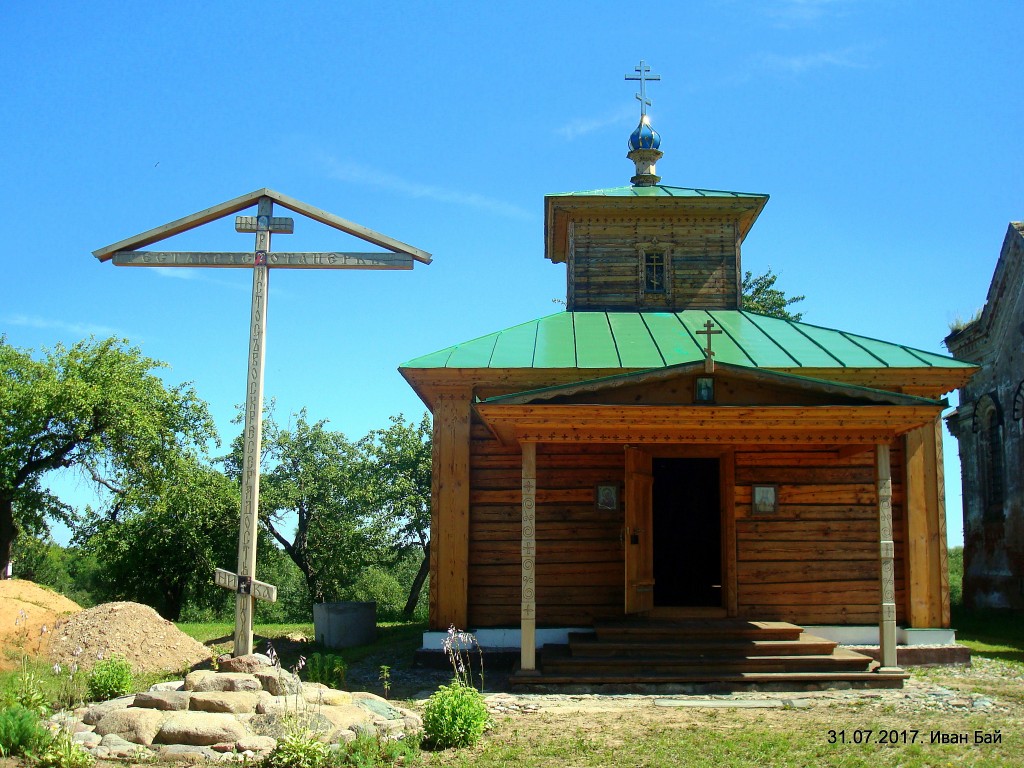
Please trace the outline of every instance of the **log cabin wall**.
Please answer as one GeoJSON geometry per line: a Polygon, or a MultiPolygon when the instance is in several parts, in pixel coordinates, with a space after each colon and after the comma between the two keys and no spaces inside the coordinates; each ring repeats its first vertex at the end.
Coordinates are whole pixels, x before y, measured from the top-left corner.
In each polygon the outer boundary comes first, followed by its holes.
{"type": "MultiPolygon", "coordinates": [[[[878,621],[880,607],[878,502],[875,487],[875,457],[873,449],[844,459],[832,451],[750,452],[737,449],[735,498],[737,553],[738,606],[741,617],[809,624],[872,624],[878,621]],[[752,485],[777,484],[779,507],[777,514],[753,514],[752,485]]],[[[892,445],[893,520],[895,551],[897,622],[907,621],[906,570],[906,530],[901,441],[892,445]]]]}
{"type": "Polygon", "coordinates": [[[569,310],[700,309],[735,309],[739,307],[740,281],[740,261],[737,222],[712,216],[644,218],[600,215],[581,218],[573,222],[573,243],[569,260],[567,297],[569,310]],[[665,253],[667,289],[660,293],[644,292],[641,250],[665,253]]]}
{"type": "MultiPolygon", "coordinates": [[[[588,626],[594,618],[622,617],[624,600],[624,571],[621,511],[598,511],[593,497],[597,483],[624,483],[624,455],[622,445],[538,445],[537,456],[536,557],[537,626],[588,626]]],[[[521,457],[519,449],[503,447],[481,424],[474,423],[471,434],[471,473],[468,594],[469,625],[474,627],[519,626],[521,594],[521,457]]]]}

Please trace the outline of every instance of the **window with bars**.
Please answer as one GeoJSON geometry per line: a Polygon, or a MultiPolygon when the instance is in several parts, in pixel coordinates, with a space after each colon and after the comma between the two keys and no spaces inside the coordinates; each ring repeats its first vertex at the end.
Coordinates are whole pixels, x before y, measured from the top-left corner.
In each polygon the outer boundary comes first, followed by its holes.
{"type": "Polygon", "coordinates": [[[662,251],[645,251],[643,255],[644,263],[643,277],[645,293],[666,293],[667,286],[666,254],[662,251]]]}

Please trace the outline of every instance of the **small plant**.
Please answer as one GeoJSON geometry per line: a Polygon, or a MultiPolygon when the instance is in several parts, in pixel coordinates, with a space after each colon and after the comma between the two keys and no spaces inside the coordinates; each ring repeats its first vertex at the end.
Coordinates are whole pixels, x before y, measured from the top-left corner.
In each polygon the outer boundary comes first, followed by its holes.
{"type": "Polygon", "coordinates": [[[22,671],[18,677],[13,696],[14,701],[37,716],[44,717],[49,714],[50,710],[48,698],[42,689],[42,680],[34,673],[28,670],[27,663],[27,656],[23,660],[22,671]]]}
{"type": "Polygon", "coordinates": [[[489,717],[485,701],[479,691],[454,679],[451,685],[440,685],[440,689],[429,697],[423,713],[423,722],[427,745],[436,749],[472,746],[478,741],[489,723],[489,717]]]}
{"type": "Polygon", "coordinates": [[[321,683],[333,688],[340,688],[344,683],[348,666],[340,655],[315,653],[310,655],[306,661],[306,675],[308,681],[321,683]]]}
{"type": "Polygon", "coordinates": [[[394,739],[380,736],[377,732],[360,731],[352,742],[340,746],[331,759],[332,766],[348,768],[376,768],[401,764],[408,764],[416,755],[418,750],[414,743],[405,739],[394,739]]]}
{"type": "Polygon", "coordinates": [[[282,737],[274,748],[262,763],[263,768],[322,768],[326,766],[331,756],[328,746],[315,738],[308,730],[296,728],[282,737]]]}
{"type": "Polygon", "coordinates": [[[132,669],[125,658],[115,655],[108,659],[102,660],[94,666],[88,677],[87,684],[90,700],[104,701],[129,694],[132,690],[132,669]]]}
{"type": "Polygon", "coordinates": [[[477,742],[489,724],[489,716],[482,693],[473,686],[470,650],[476,647],[480,654],[480,681],[483,688],[483,656],[479,644],[471,633],[459,631],[452,625],[448,631],[448,636],[443,643],[443,647],[453,667],[454,677],[450,685],[441,687],[429,697],[424,710],[423,719],[426,744],[437,749],[471,746],[477,742]]]}
{"type": "Polygon", "coordinates": [[[95,758],[80,745],[73,741],[70,733],[61,728],[38,757],[35,763],[37,768],[90,768],[95,762],[95,758]]]}
{"type": "Polygon", "coordinates": [[[385,698],[389,698],[390,689],[391,687],[390,666],[386,665],[381,665],[380,667],[379,680],[381,681],[385,698]]]}
{"type": "Polygon", "coordinates": [[[0,711],[0,757],[31,756],[37,755],[46,744],[49,738],[48,732],[41,726],[37,714],[22,706],[17,704],[0,711]]]}

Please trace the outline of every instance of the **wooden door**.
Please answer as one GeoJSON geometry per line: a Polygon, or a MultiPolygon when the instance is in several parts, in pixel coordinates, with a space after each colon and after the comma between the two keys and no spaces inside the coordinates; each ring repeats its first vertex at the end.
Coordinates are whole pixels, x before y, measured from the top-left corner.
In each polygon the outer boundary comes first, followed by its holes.
{"type": "Polygon", "coordinates": [[[625,492],[624,496],[625,516],[625,612],[629,614],[651,611],[654,603],[652,490],[653,486],[652,458],[650,453],[638,448],[625,447],[625,492]]]}

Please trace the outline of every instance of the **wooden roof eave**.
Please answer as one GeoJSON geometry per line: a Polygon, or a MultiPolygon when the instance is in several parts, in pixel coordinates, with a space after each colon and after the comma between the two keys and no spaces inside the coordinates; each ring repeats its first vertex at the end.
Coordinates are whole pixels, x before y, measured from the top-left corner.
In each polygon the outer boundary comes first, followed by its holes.
{"type": "Polygon", "coordinates": [[[429,263],[433,260],[429,253],[291,197],[267,188],[262,188],[141,233],[96,250],[92,254],[102,262],[110,260],[116,252],[135,250],[204,225],[257,204],[261,197],[268,197],[289,210],[393,252],[405,254],[422,263],[429,263]]]}
{"type": "Polygon", "coordinates": [[[941,412],[942,404],[902,406],[701,406],[571,405],[512,405],[476,403],[474,412],[504,445],[514,445],[524,442],[671,443],[803,445],[863,445],[887,442],[914,429],[931,424],[941,412]]]}

